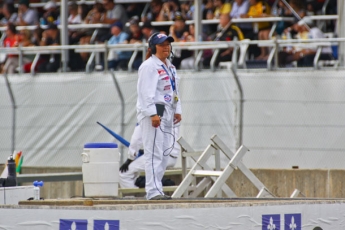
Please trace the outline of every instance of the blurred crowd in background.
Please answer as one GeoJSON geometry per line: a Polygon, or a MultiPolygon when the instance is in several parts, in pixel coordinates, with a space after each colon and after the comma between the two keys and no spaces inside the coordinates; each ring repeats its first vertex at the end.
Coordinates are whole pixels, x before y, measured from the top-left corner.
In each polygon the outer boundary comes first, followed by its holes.
{"type": "MultiPolygon", "coordinates": [[[[95,29],[69,29],[69,45],[98,44],[107,43],[112,45],[125,43],[129,44],[145,42],[155,32],[165,33],[173,36],[176,42],[190,42],[195,41],[193,24],[186,24],[186,20],[193,20],[195,11],[194,0],[153,0],[149,3],[149,7],[145,8],[146,3],[134,3],[118,4],[110,0],[104,0],[88,4],[77,2],[69,2],[68,19],[68,24],[107,24],[108,28],[98,29],[97,37],[92,36],[95,29]],[[153,26],[151,22],[158,21],[174,21],[168,26],[153,26]]],[[[329,14],[337,14],[337,0],[327,1],[327,7],[323,9],[326,0],[286,0],[291,7],[287,6],[284,0],[202,0],[202,19],[218,19],[219,23],[202,25],[202,41],[227,41],[248,39],[255,40],[268,40],[272,26],[270,22],[231,24],[231,18],[282,17],[291,17],[295,20],[289,22],[279,21],[273,35],[282,38],[322,38],[326,33],[335,33],[335,21],[328,21],[324,29],[308,18],[312,15],[329,14]]],[[[30,5],[33,1],[26,0],[12,1],[0,1],[0,26],[7,29],[2,30],[4,34],[2,41],[3,47],[30,46],[48,46],[60,44],[60,32],[58,26],[60,22],[60,5],[54,1],[47,2],[41,7],[31,7],[30,5]],[[37,26],[33,29],[24,28],[19,30],[17,26],[37,26]]],[[[308,49],[288,47],[279,53],[279,65],[284,66],[295,61],[304,66],[311,65],[310,61],[315,53],[315,49],[308,49]]],[[[109,68],[126,71],[132,52],[116,50],[101,58],[101,70],[104,66],[104,62],[108,63],[109,68]]],[[[50,55],[41,55],[36,67],[36,72],[57,72],[61,66],[61,54],[52,54],[50,55]]],[[[193,52],[188,50],[175,50],[175,56],[172,63],[179,69],[186,69],[193,68],[194,56],[193,52]]],[[[70,49],[68,66],[70,71],[84,71],[90,53],[76,53],[70,49]]],[[[18,72],[19,58],[14,53],[0,56],[1,72],[13,73],[18,72]]],[[[248,50],[248,59],[256,61],[264,61],[268,59],[269,48],[251,45],[248,50]]],[[[216,60],[216,66],[219,62],[231,61],[233,48],[221,49],[216,60]]],[[[213,50],[204,50],[202,64],[204,68],[209,68],[213,50]]],[[[24,66],[19,67],[29,73],[34,56],[26,55],[23,60],[24,66]]],[[[335,58],[331,49],[324,49],[322,58],[327,59],[335,58]]],[[[142,55],[139,54],[133,64],[133,68],[137,70],[142,61],[142,55]]]]}

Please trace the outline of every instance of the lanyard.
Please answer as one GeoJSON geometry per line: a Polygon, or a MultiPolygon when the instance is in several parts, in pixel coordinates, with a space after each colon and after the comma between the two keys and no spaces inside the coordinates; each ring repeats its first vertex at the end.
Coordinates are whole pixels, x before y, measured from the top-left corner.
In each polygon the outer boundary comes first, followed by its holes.
{"type": "Polygon", "coordinates": [[[163,64],[162,66],[161,64],[162,67],[169,77],[173,91],[176,91],[175,81],[175,77],[173,72],[169,67],[170,72],[172,76],[172,78],[169,73],[163,64]]]}

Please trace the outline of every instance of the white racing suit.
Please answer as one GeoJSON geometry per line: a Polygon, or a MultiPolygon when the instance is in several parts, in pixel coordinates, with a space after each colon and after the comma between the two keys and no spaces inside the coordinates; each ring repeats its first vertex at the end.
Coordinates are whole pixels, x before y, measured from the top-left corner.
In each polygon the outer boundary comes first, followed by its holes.
{"type": "Polygon", "coordinates": [[[137,103],[137,119],[142,130],[142,136],[144,151],[146,185],[145,183],[146,198],[149,199],[158,195],[164,195],[161,181],[167,166],[168,159],[170,158],[169,153],[172,147],[174,114],[181,114],[182,112],[178,91],[179,83],[179,79],[176,73],[176,69],[169,60],[166,60],[167,66],[153,54],[150,58],[143,62],[139,69],[139,75],[137,87],[138,96],[137,103]],[[157,114],[156,104],[160,104],[165,106],[163,115],[161,119],[160,127],[156,128],[152,126],[151,116],[157,114]]]}
{"type": "MultiPolygon", "coordinates": [[[[134,161],[130,163],[127,172],[120,172],[120,184],[121,188],[138,188],[135,184],[136,179],[139,177],[140,173],[145,171],[145,157],[142,156],[138,157],[137,154],[139,150],[143,148],[142,143],[142,132],[141,128],[138,124],[135,128],[131,138],[128,153],[128,158],[134,161]]],[[[167,168],[175,166],[177,159],[180,155],[181,149],[180,145],[176,142],[179,137],[179,124],[174,126],[173,132],[175,140],[175,142],[172,150],[170,149],[166,152],[171,154],[169,154],[167,165],[167,168]]]]}

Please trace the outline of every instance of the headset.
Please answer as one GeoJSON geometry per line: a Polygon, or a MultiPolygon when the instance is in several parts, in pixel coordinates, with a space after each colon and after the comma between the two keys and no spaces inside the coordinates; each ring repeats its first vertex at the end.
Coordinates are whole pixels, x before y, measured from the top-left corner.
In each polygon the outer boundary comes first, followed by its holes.
{"type": "Polygon", "coordinates": [[[148,40],[148,46],[151,50],[152,55],[153,54],[156,54],[156,44],[153,44],[153,38],[159,34],[159,32],[155,32],[157,33],[152,34],[148,40]]]}
{"type": "MultiPolygon", "coordinates": [[[[156,54],[156,44],[153,44],[153,38],[159,34],[161,33],[157,32],[153,34],[149,37],[148,42],[148,48],[151,49],[151,53],[154,54],[156,54]]],[[[174,60],[174,53],[173,53],[171,44],[170,45],[171,57],[170,55],[171,62],[173,58],[174,60]]]]}

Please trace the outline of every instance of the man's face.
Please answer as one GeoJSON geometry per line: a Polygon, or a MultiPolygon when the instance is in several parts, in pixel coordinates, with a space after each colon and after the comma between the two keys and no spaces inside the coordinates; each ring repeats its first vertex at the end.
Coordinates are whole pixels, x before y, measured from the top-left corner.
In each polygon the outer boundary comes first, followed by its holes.
{"type": "Polygon", "coordinates": [[[109,0],[104,0],[103,3],[104,8],[107,10],[111,10],[113,7],[113,2],[109,0]]]}
{"type": "Polygon", "coordinates": [[[119,33],[120,35],[121,30],[118,26],[113,26],[111,29],[111,34],[115,35],[116,37],[119,33]]]}
{"type": "Polygon", "coordinates": [[[229,23],[230,19],[227,15],[221,15],[219,19],[219,23],[223,28],[229,23]]]}
{"type": "Polygon", "coordinates": [[[131,24],[129,28],[132,33],[136,33],[140,31],[140,29],[138,25],[136,24],[131,24]]]}
{"type": "Polygon", "coordinates": [[[213,3],[215,7],[220,7],[222,3],[220,0],[214,0],[214,2],[213,3]]]}
{"type": "Polygon", "coordinates": [[[161,10],[161,5],[160,5],[156,3],[151,3],[151,8],[153,13],[158,14],[161,10]]]}
{"type": "Polygon", "coordinates": [[[174,22],[174,27],[176,31],[180,31],[184,29],[185,25],[185,22],[182,20],[177,20],[175,21],[174,22]]]}
{"type": "Polygon", "coordinates": [[[24,4],[19,4],[18,7],[18,11],[22,12],[25,11],[26,7],[24,4]]]}

